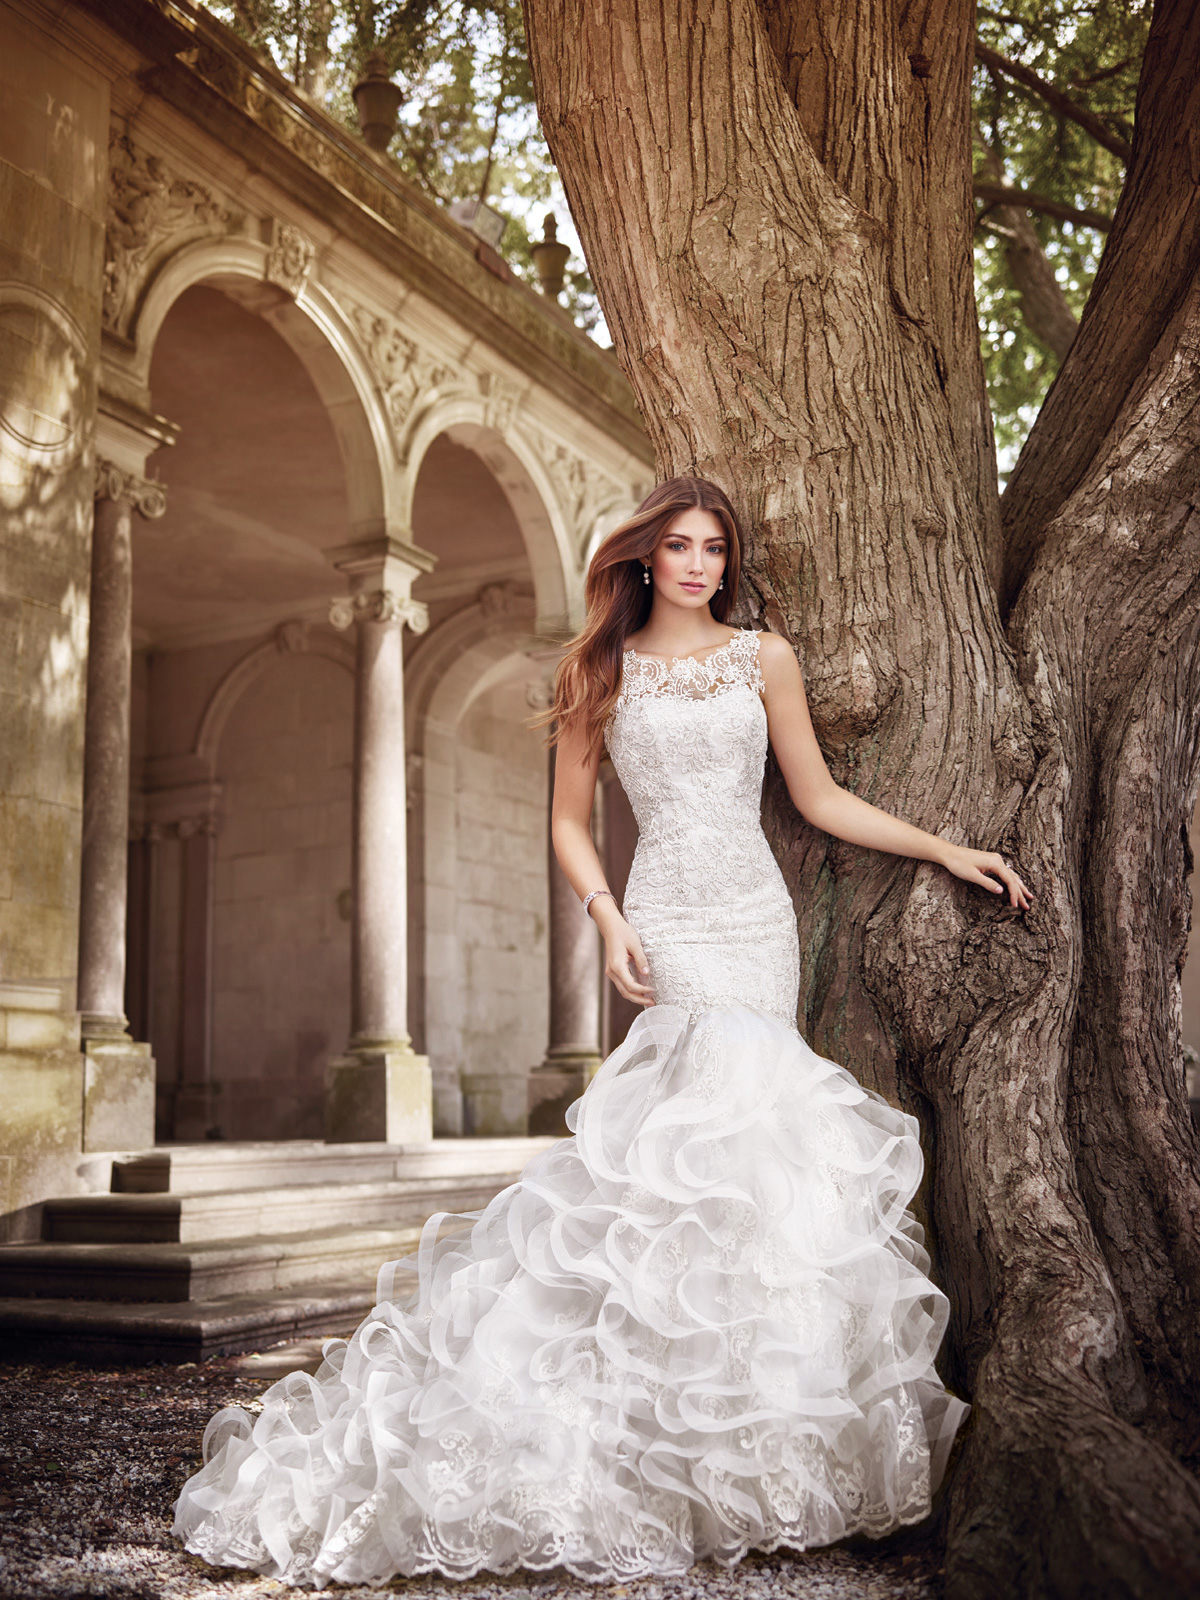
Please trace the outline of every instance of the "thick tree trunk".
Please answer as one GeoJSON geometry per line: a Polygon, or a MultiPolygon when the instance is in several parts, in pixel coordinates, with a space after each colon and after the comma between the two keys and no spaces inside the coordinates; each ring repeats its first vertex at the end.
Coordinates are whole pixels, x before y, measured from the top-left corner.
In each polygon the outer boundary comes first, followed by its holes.
{"type": "MultiPolygon", "coordinates": [[[[798,910],[805,961],[805,1036],[924,1118],[931,1163],[930,1210],[955,1317],[951,1370],[978,1408],[950,1496],[948,1576],[957,1596],[1182,1595],[1200,1587],[1200,1494],[1177,1460],[1196,1442],[1195,1184],[1174,1021],[1187,916],[1182,825],[1197,775],[1195,382],[1185,207],[1166,181],[1141,169],[1139,193],[1169,204],[1166,236],[1177,279],[1166,315],[1142,310],[1135,333],[1103,311],[1122,348],[1102,369],[1123,374],[1118,396],[1085,395],[1089,426],[1073,428],[1066,490],[1026,476],[1007,569],[1017,607],[1006,636],[993,587],[1004,563],[971,289],[969,92],[973,13],[966,3],[758,6],[751,0],[615,0],[581,9],[560,0],[526,0],[540,109],[613,335],[665,472],[698,471],[728,488],[750,528],[750,610],[798,646],[818,730],[835,776],[861,795],[946,836],[1005,851],[1039,896],[1024,918],[933,868],[853,850],[803,827],[773,789],[774,828],[798,910]]],[[[1194,44],[1175,0],[1156,18],[1138,115],[1196,150],[1197,106],[1154,72],[1194,44]]],[[[1113,239],[1128,260],[1150,231],[1134,204],[1113,239]]]]}

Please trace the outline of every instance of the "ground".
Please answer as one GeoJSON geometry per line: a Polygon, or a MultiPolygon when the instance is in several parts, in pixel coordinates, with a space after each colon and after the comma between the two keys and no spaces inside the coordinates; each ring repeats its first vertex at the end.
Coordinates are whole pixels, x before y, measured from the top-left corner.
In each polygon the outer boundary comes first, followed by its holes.
{"type": "MultiPolygon", "coordinates": [[[[0,1590],[6,1600],[253,1600],[287,1593],[277,1581],[229,1569],[214,1569],[182,1551],[170,1535],[172,1504],[183,1481],[198,1464],[202,1430],[211,1413],[230,1402],[252,1406],[270,1381],[299,1362],[295,1346],[285,1352],[188,1364],[95,1371],[66,1366],[0,1364],[0,1590]]],[[[854,1544],[798,1556],[780,1554],[748,1559],[730,1573],[704,1562],[683,1578],[594,1587],[559,1573],[480,1577],[461,1584],[428,1578],[397,1582],[385,1591],[417,1600],[674,1600],[900,1600],[938,1600],[942,1584],[927,1542],[910,1534],[889,1545],[854,1544]]],[[[319,1592],[343,1600],[366,1600],[380,1590],[342,1588],[319,1592]]]]}

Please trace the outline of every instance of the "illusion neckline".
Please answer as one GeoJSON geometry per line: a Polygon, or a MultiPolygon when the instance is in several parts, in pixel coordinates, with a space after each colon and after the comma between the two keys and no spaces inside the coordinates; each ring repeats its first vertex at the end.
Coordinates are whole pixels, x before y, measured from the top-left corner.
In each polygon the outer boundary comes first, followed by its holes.
{"type": "Polygon", "coordinates": [[[703,656],[689,655],[669,657],[641,652],[631,647],[626,648],[624,655],[635,659],[669,667],[681,664],[698,665],[705,664],[746,637],[755,637],[754,630],[738,629],[731,637],[722,644],[713,647],[703,656]]]}

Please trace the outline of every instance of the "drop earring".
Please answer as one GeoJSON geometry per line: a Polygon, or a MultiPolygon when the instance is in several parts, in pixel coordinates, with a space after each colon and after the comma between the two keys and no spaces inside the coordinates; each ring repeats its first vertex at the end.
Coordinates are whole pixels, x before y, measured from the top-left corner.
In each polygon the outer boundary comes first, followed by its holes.
{"type": "Polygon", "coordinates": [[[723,576],[718,584],[718,590],[724,590],[724,581],[723,576]]]}
{"type": "Polygon", "coordinates": [[[651,581],[649,567],[644,565],[643,568],[643,576],[642,580],[644,585],[649,585],[651,581]]]}

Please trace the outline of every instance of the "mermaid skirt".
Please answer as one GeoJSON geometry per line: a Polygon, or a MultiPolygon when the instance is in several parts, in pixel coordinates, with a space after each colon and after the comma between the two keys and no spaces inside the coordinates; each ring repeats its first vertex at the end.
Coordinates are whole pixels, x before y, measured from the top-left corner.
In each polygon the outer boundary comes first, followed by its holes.
{"type": "Polygon", "coordinates": [[[174,1528],[190,1550],[216,1564],[250,1567],[295,1583],[368,1583],[433,1571],[453,1577],[560,1566],[595,1582],[682,1573],[703,1556],[731,1565],[751,1548],[822,1546],[854,1532],[876,1535],[925,1516],[965,1406],[945,1392],[934,1369],[947,1303],[929,1280],[920,1229],[906,1209],[922,1173],[915,1121],[868,1092],[776,1018],[739,1005],[699,1013],[662,1005],[645,1012],[570,1113],[575,1135],[546,1150],[478,1216],[430,1218],[417,1255],[382,1269],[376,1307],[349,1341],[331,1341],[317,1377],[295,1372],[268,1389],[255,1419],[236,1407],[217,1413],[205,1434],[205,1465],[182,1490],[174,1528]]]}

